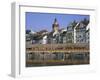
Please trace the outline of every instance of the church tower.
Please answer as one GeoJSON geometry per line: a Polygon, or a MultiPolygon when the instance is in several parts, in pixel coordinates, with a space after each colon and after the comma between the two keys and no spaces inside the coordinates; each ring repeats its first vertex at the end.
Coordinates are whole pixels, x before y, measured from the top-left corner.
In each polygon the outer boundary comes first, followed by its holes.
{"type": "Polygon", "coordinates": [[[59,30],[59,25],[56,18],[55,18],[54,22],[52,26],[54,32],[58,32],[59,30]]]}

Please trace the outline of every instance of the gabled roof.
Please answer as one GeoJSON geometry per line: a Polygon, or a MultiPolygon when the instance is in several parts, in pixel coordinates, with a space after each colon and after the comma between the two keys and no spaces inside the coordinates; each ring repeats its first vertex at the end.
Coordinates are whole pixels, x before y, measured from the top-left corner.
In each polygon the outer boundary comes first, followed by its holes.
{"type": "Polygon", "coordinates": [[[90,31],[90,29],[88,29],[87,28],[86,33],[90,31]]]}
{"type": "Polygon", "coordinates": [[[81,21],[76,27],[76,29],[85,28],[87,26],[85,25],[84,25],[81,21]]]}

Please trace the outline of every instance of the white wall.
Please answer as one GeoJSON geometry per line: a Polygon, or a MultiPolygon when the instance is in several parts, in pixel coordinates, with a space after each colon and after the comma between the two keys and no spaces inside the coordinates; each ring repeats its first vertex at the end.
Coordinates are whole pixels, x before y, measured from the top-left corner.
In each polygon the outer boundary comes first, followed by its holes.
{"type": "MultiPolygon", "coordinates": [[[[95,29],[95,33],[93,34],[95,38],[94,42],[95,44],[95,49],[98,54],[97,59],[98,64],[97,67],[97,72],[95,73],[91,73],[73,74],[75,73],[71,74],[71,73],[63,75],[59,75],[49,76],[51,75],[45,76],[36,76],[28,78],[21,78],[21,79],[19,78],[18,80],[45,80],[99,80],[100,78],[99,76],[100,72],[100,52],[99,50],[100,46],[99,48],[100,40],[100,21],[99,23],[100,19],[100,7],[99,3],[100,0],[27,0],[25,1],[34,2],[34,4],[40,4],[38,5],[45,4],[49,6],[58,5],[67,5],[71,4],[72,5],[89,6],[94,6],[98,9],[97,14],[97,20],[98,24],[95,26],[93,26],[97,29],[95,29]]],[[[0,11],[1,9],[0,14],[0,64],[1,62],[0,67],[0,80],[14,80],[14,78],[10,77],[11,63],[11,2],[16,1],[14,0],[1,0],[0,3],[0,11]]],[[[26,0],[22,0],[20,1],[24,1],[26,0]]],[[[20,0],[15,0],[18,1],[20,0]]]]}

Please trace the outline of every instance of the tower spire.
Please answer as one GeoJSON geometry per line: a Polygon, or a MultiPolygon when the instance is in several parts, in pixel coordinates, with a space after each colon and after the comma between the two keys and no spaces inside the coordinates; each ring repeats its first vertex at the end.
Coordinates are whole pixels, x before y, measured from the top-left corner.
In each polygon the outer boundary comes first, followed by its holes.
{"type": "Polygon", "coordinates": [[[57,22],[57,19],[55,18],[54,22],[57,22]]]}
{"type": "Polygon", "coordinates": [[[52,24],[53,31],[58,31],[59,29],[59,25],[56,18],[54,20],[53,26],[52,24]]]}
{"type": "Polygon", "coordinates": [[[54,20],[54,25],[59,25],[56,18],[54,20]]]}

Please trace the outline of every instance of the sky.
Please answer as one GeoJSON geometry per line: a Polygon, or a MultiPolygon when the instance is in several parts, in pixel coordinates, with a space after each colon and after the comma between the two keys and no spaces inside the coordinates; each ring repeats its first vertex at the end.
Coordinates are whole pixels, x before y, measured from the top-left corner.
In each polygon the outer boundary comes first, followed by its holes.
{"type": "Polygon", "coordinates": [[[35,32],[42,30],[44,30],[44,29],[50,32],[51,30],[52,32],[52,25],[54,21],[55,17],[56,18],[58,23],[59,23],[59,28],[61,29],[62,28],[66,28],[72,21],[77,20],[75,21],[80,21],[84,19],[85,18],[89,19],[89,15],[85,15],[73,14],[65,14],[51,13],[42,13],[30,12],[26,12],[25,15],[25,19],[26,23],[25,26],[26,24],[26,29],[29,30],[31,29],[32,30],[35,32]]]}

